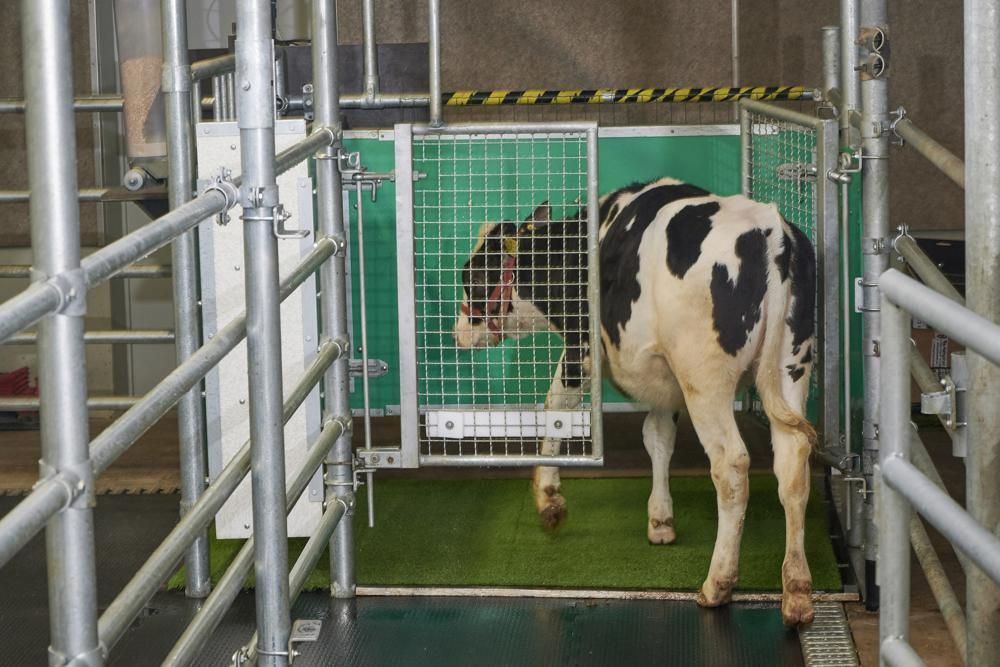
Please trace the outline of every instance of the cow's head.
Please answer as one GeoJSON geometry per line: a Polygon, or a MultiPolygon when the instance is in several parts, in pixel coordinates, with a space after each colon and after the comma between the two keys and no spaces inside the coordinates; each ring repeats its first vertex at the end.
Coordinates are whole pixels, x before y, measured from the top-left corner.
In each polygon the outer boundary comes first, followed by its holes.
{"type": "MultiPolygon", "coordinates": [[[[517,260],[519,241],[519,229],[517,224],[507,221],[500,223],[487,223],[480,229],[478,242],[461,271],[462,299],[453,335],[456,343],[462,348],[485,347],[498,344],[508,336],[517,333],[509,321],[517,299],[517,260]]],[[[547,202],[539,206],[525,222],[543,222],[548,220],[549,206],[547,202]]]]}

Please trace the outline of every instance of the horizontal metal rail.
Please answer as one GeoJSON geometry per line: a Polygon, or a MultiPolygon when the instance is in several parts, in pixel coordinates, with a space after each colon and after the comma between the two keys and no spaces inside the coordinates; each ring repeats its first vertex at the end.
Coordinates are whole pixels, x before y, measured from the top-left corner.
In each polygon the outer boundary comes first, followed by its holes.
{"type": "Polygon", "coordinates": [[[749,99],[742,99],[739,103],[741,107],[755,113],[762,114],[781,121],[814,129],[819,130],[827,123],[824,119],[783,107],[778,106],[765,102],[749,99]]]}
{"type": "Polygon", "coordinates": [[[915,239],[905,234],[894,240],[893,245],[895,249],[924,284],[961,305],[965,305],[964,298],[935,264],[924,252],[919,246],[915,239]]]}
{"type": "Polygon", "coordinates": [[[191,63],[190,68],[191,77],[192,81],[199,81],[235,71],[236,63],[235,58],[235,54],[224,54],[219,56],[197,61],[191,63]]]}
{"type": "Polygon", "coordinates": [[[0,569],[23,548],[55,514],[65,508],[73,497],[82,490],[79,486],[83,482],[62,472],[37,487],[0,520],[0,569]]]}
{"type": "Polygon", "coordinates": [[[964,189],[965,185],[965,166],[962,160],[915,125],[906,117],[893,124],[893,129],[897,136],[912,146],[915,150],[954,182],[964,189]]]}
{"type": "MultiPolygon", "coordinates": [[[[172,269],[171,265],[149,264],[133,264],[116,273],[112,278],[123,279],[163,278],[172,276],[172,269]]],[[[31,277],[31,265],[0,265],[0,279],[27,279],[31,277]]]]}
{"type": "Polygon", "coordinates": [[[594,129],[594,123],[583,121],[564,121],[547,123],[536,122],[522,123],[452,123],[438,127],[422,124],[416,124],[412,126],[412,131],[415,136],[432,135],[501,134],[515,138],[518,133],[532,134],[537,133],[551,133],[555,134],[568,133],[585,133],[594,129]]]}
{"type": "MultiPolygon", "coordinates": [[[[839,88],[834,88],[829,90],[824,94],[824,98],[832,104],[838,110],[842,109],[842,95],[839,88]]],[[[851,126],[855,128],[860,128],[861,122],[861,115],[858,110],[853,108],[849,110],[849,121],[851,126]]]]}
{"type": "Polygon", "coordinates": [[[517,467],[536,466],[599,467],[603,465],[603,458],[598,458],[583,456],[566,456],[552,457],[541,455],[480,455],[470,456],[448,455],[421,455],[419,459],[420,466],[475,467],[517,467]]]}
{"type": "MultiPolygon", "coordinates": [[[[109,410],[114,411],[127,410],[136,405],[140,399],[132,396],[92,396],[87,397],[87,409],[93,411],[109,410]]],[[[0,397],[0,412],[29,412],[41,410],[41,400],[36,397],[0,397]]]]}
{"type": "MultiPolygon", "coordinates": [[[[217,479],[205,491],[132,578],[99,619],[99,635],[103,645],[109,649],[117,643],[145,604],[171,575],[187,549],[216,514],[250,470],[250,444],[249,439],[227,464],[217,479]]],[[[283,406],[283,424],[289,420],[318,382],[327,368],[347,350],[344,341],[329,341],[322,346],[316,358],[302,376],[283,406]]],[[[346,420],[334,420],[327,425],[296,478],[305,477],[304,488],[328,449],[346,426],[346,420]],[[314,461],[314,465],[305,472],[305,468],[314,461]],[[328,442],[324,450],[323,442],[328,442]]]]}
{"type": "MultiPolygon", "coordinates": [[[[175,339],[174,332],[169,330],[97,330],[84,332],[84,342],[91,344],[156,344],[173,343],[175,339]]],[[[37,341],[37,335],[34,331],[16,334],[2,344],[9,345],[34,345],[37,341]]]]}
{"type": "MultiPolygon", "coordinates": [[[[140,400],[136,406],[105,429],[91,444],[92,463],[96,473],[100,474],[140,436],[157,421],[212,368],[244,339],[246,332],[246,318],[244,312],[220,330],[188,360],[179,366],[140,400]]],[[[301,283],[335,252],[338,245],[327,237],[317,242],[314,248],[280,285],[279,296],[283,300],[293,293],[301,283]]]]}
{"type": "Polygon", "coordinates": [[[944,491],[940,489],[911,463],[901,458],[891,458],[880,465],[883,480],[908,500],[915,510],[919,513],[957,548],[964,552],[968,557],[996,582],[1000,584],[1000,540],[989,531],[980,525],[955,501],[944,491]]]}
{"type": "MultiPolygon", "coordinates": [[[[79,112],[120,112],[123,108],[123,100],[121,96],[113,95],[100,95],[94,96],[77,97],[73,101],[73,110],[79,112]]],[[[26,109],[25,99],[13,98],[0,98],[0,113],[24,113],[26,109]]]]}
{"type": "Polygon", "coordinates": [[[972,348],[995,364],[1000,364],[1000,327],[948,298],[895,270],[890,270],[882,274],[880,281],[880,289],[892,302],[903,308],[938,331],[949,336],[966,347],[972,348]]]}
{"type": "MultiPolygon", "coordinates": [[[[190,665],[206,643],[237,595],[253,565],[254,537],[249,537],[227,570],[164,661],[163,665],[190,665]]],[[[298,499],[307,487],[311,478],[336,441],[348,427],[350,418],[345,417],[327,421],[317,441],[310,449],[306,460],[298,470],[292,482],[288,485],[286,511],[291,511],[298,499]]],[[[249,452],[246,459],[249,468],[249,452]]],[[[99,634],[104,640],[104,632],[99,634]]]]}
{"type": "MultiPolygon", "coordinates": [[[[108,188],[81,188],[78,192],[77,200],[82,203],[119,202],[155,199],[166,199],[167,191],[161,187],[149,187],[134,191],[121,187],[110,187],[108,188]]],[[[30,198],[30,190],[0,190],[0,204],[27,203],[30,198]]]]}

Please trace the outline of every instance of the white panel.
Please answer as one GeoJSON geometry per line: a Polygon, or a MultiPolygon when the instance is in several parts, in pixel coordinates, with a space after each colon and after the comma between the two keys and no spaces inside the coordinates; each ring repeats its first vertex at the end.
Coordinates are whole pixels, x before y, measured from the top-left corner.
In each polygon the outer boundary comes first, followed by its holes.
{"type": "MultiPolygon", "coordinates": [[[[229,212],[232,219],[228,225],[202,224],[199,229],[205,336],[212,335],[245,309],[244,279],[243,230],[238,206],[229,212]]],[[[249,438],[249,414],[246,345],[244,341],[207,377],[206,388],[210,467],[213,478],[249,438]]],[[[318,337],[315,312],[316,287],[313,277],[281,305],[283,388],[286,398],[315,355],[318,337]]],[[[301,210],[307,204],[311,204],[311,182],[308,177],[307,163],[303,162],[277,178],[280,200],[292,215],[285,227],[294,228],[301,224],[311,231],[305,242],[296,239],[280,240],[278,245],[280,273],[285,277],[312,246],[311,210],[301,210]]],[[[238,174],[240,170],[239,133],[236,122],[199,124],[197,132],[199,179],[209,179],[223,166],[238,174]]],[[[319,430],[319,396],[316,388],[285,428],[286,474],[289,478],[305,458],[308,446],[319,430]]],[[[246,538],[252,531],[250,482],[248,476],[216,516],[216,533],[221,538],[246,538]]],[[[288,526],[290,536],[307,536],[312,534],[321,514],[321,488],[311,484],[290,515],[288,526]]],[[[306,136],[303,120],[278,120],[276,126],[276,146],[278,153],[306,136]]]]}
{"type": "Polygon", "coordinates": [[[530,439],[547,437],[561,439],[590,437],[590,411],[479,410],[426,410],[424,414],[427,433],[427,437],[451,439],[476,438],[507,438],[530,439]]]}

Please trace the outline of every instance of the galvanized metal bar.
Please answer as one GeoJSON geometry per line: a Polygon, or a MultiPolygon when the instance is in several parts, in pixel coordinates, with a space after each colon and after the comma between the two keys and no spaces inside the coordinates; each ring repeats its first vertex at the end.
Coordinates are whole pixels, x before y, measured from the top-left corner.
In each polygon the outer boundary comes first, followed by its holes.
{"type": "Polygon", "coordinates": [[[851,122],[852,116],[860,118],[857,114],[860,107],[860,81],[857,69],[859,58],[859,49],[857,42],[860,32],[861,0],[840,0],[840,56],[841,60],[840,69],[841,82],[839,87],[842,98],[839,107],[840,111],[841,143],[847,146],[855,146],[860,143],[858,134],[851,122]]]}
{"type": "MultiPolygon", "coordinates": [[[[340,152],[341,123],[339,101],[336,4],[334,0],[313,0],[312,21],[315,123],[332,129],[337,138],[337,144],[319,152],[316,164],[317,194],[317,222],[320,233],[341,239],[346,239],[343,215],[343,195],[338,163],[340,152]]],[[[339,252],[320,272],[322,329],[328,336],[350,339],[347,314],[347,281],[345,255],[339,252]]],[[[339,522],[330,545],[331,592],[334,597],[349,598],[355,595],[353,523],[351,519],[353,509],[348,512],[346,520],[339,522]]],[[[349,428],[338,439],[326,462],[327,503],[341,497],[352,509],[354,504],[353,452],[349,428]]],[[[351,414],[349,388],[349,360],[345,358],[334,364],[324,378],[325,404],[325,417],[351,414]]]]}
{"type": "Polygon", "coordinates": [[[397,175],[396,186],[396,228],[398,323],[398,331],[400,350],[400,391],[401,465],[405,468],[414,468],[421,465],[419,446],[419,422],[416,345],[415,235],[413,215],[413,199],[412,126],[408,124],[397,124],[394,131],[394,162],[397,175]]]}
{"type": "MultiPolygon", "coordinates": [[[[205,528],[250,470],[250,444],[248,440],[233,457],[215,480],[205,491],[123,589],[101,617],[99,626],[101,643],[109,649],[119,641],[143,607],[175,570],[186,549],[205,528]]],[[[315,358],[301,378],[283,406],[283,423],[287,423],[317,383],[328,366],[346,352],[346,342],[332,341],[324,344],[315,358]]],[[[318,465],[309,456],[302,468],[311,472],[306,476],[306,484],[318,465]]],[[[343,429],[346,420],[331,420],[329,427],[343,429]]],[[[323,458],[314,452],[313,457],[323,458]]]]}
{"type": "Polygon", "coordinates": [[[375,32],[374,0],[362,0],[363,42],[363,78],[364,94],[367,99],[373,101],[379,92],[379,77],[377,51],[377,44],[375,32]]]}
{"type": "MultiPolygon", "coordinates": [[[[257,540],[256,535],[248,539],[211,594],[165,659],[163,665],[190,665],[197,657],[235,598],[250,571],[257,540]]],[[[327,422],[317,441],[310,449],[310,454],[288,486],[286,512],[290,511],[306,488],[313,475],[327,453],[344,430],[350,418],[339,418],[327,422]]],[[[258,651],[261,644],[257,635],[253,651],[257,658],[257,663],[264,662],[273,656],[258,651]]],[[[280,573],[288,586],[289,576],[287,570],[280,573]]],[[[339,505],[343,505],[343,501],[332,501],[339,505]]]]}
{"type": "Polygon", "coordinates": [[[740,159],[741,193],[744,197],[752,198],[752,133],[753,129],[752,124],[751,110],[741,103],[739,106],[740,112],[740,159]]]}
{"type": "MultiPolygon", "coordinates": [[[[593,127],[593,123],[585,121],[562,121],[549,123],[529,122],[497,123],[451,123],[439,127],[435,127],[428,124],[415,124],[411,126],[413,136],[438,135],[453,135],[498,134],[511,135],[521,132],[527,134],[539,134],[550,133],[554,134],[571,133],[584,134],[593,127]]],[[[808,119],[811,125],[819,120],[808,116],[802,116],[808,119]]],[[[771,106],[765,107],[770,110],[771,106]]]]}
{"type": "Polygon", "coordinates": [[[192,81],[198,81],[217,77],[221,75],[235,71],[236,63],[236,59],[234,54],[226,54],[198,61],[191,63],[190,77],[192,81]]]}
{"type": "Polygon", "coordinates": [[[926,255],[913,238],[908,235],[904,235],[897,238],[893,243],[895,249],[923,283],[959,304],[965,305],[965,299],[944,275],[933,261],[926,255]]]}
{"type": "Polygon", "coordinates": [[[939,557],[932,544],[926,529],[918,516],[913,516],[910,525],[910,538],[913,549],[949,633],[962,659],[962,664],[966,663],[966,642],[967,628],[963,609],[945,572],[939,557]]]}
{"type": "Polygon", "coordinates": [[[561,455],[557,457],[525,455],[479,455],[466,457],[450,455],[419,455],[419,463],[420,467],[442,466],[455,467],[521,467],[542,465],[553,467],[601,467],[604,459],[587,456],[565,456],[561,455]]]}
{"type": "Polygon", "coordinates": [[[314,154],[319,150],[332,144],[336,138],[335,133],[330,127],[315,127],[307,137],[279,153],[275,158],[275,172],[280,175],[314,154]]]}
{"type": "Polygon", "coordinates": [[[962,306],[894,269],[883,274],[881,287],[884,294],[939,332],[947,335],[968,348],[974,349],[981,355],[995,364],[1000,364],[1000,326],[962,306]]]}
{"type": "Polygon", "coordinates": [[[251,456],[252,513],[255,536],[254,543],[256,619],[259,635],[260,664],[279,667],[289,664],[289,641],[291,626],[287,579],[288,563],[284,436],[281,417],[282,397],[282,355],[277,238],[275,232],[278,199],[276,180],[274,130],[275,125],[273,20],[270,0],[248,0],[237,5],[236,76],[239,80],[236,114],[240,131],[241,163],[244,181],[241,191],[244,232],[244,251],[246,268],[247,346],[251,456]]]}
{"type": "MultiPolygon", "coordinates": [[[[116,273],[114,277],[122,279],[135,278],[151,278],[168,277],[172,274],[170,265],[135,264],[116,273]]],[[[0,265],[0,279],[31,278],[31,265],[0,265]]]]}
{"type": "Polygon", "coordinates": [[[838,192],[837,184],[827,176],[838,167],[839,145],[836,121],[826,120],[818,127],[816,135],[816,166],[818,170],[815,195],[818,276],[820,288],[819,329],[820,342],[819,377],[822,393],[820,417],[824,449],[835,450],[841,446],[841,379],[842,375],[840,302],[841,282],[841,244],[838,192]]]}
{"type": "Polygon", "coordinates": [[[784,107],[778,106],[771,103],[748,99],[744,99],[740,101],[741,106],[753,112],[763,114],[772,118],[819,131],[825,122],[823,119],[784,107]]]}
{"type": "MultiPolygon", "coordinates": [[[[94,188],[80,188],[76,197],[79,202],[96,203],[131,201],[137,201],[164,198],[166,194],[160,187],[148,187],[135,191],[128,190],[122,187],[96,187],[94,188]]],[[[0,190],[0,204],[9,203],[28,203],[31,193],[27,190],[0,190]]]]}
{"type": "Polygon", "coordinates": [[[896,135],[912,146],[916,151],[941,171],[960,187],[965,187],[965,166],[963,161],[942,145],[928,135],[906,117],[893,124],[893,129],[896,135]]]}
{"type": "MultiPolygon", "coordinates": [[[[127,410],[139,402],[138,397],[126,396],[91,396],[86,399],[85,408],[89,411],[100,411],[104,410],[117,411],[127,410]]],[[[13,412],[21,412],[40,411],[45,405],[44,399],[35,397],[0,397],[0,411],[13,412]]]]}
{"type": "Polygon", "coordinates": [[[904,640],[894,638],[890,638],[883,641],[880,645],[880,657],[882,664],[891,667],[921,667],[925,664],[909,643],[904,640]]]}
{"type": "Polygon", "coordinates": [[[891,463],[908,463],[910,447],[909,394],[909,350],[908,346],[909,318],[907,313],[883,294],[881,301],[882,316],[882,373],[880,391],[881,411],[881,445],[879,456],[881,475],[879,487],[878,528],[879,541],[878,556],[878,579],[881,602],[879,623],[880,641],[883,646],[887,640],[908,641],[910,597],[910,542],[909,531],[912,509],[904,494],[904,490],[890,481],[891,463]]]}
{"type": "MultiPolygon", "coordinates": [[[[191,71],[188,53],[186,0],[161,0],[162,41],[164,58],[162,84],[166,121],[169,203],[172,210],[192,200],[194,187],[194,150],[191,93],[191,71]]],[[[176,359],[178,366],[194,355],[200,345],[200,323],[196,241],[194,230],[189,230],[175,239],[172,245],[173,290],[176,359]]],[[[205,415],[200,383],[196,385],[177,402],[180,481],[180,513],[185,514],[204,490],[207,473],[207,454],[205,438],[205,415]]],[[[207,530],[195,540],[185,558],[185,592],[188,597],[201,598],[207,595],[211,587],[207,530]]]]}
{"type": "Polygon", "coordinates": [[[38,486],[24,499],[0,519],[0,568],[7,564],[22,548],[26,546],[54,515],[64,509],[77,492],[76,485],[78,481],[74,476],[60,473],[50,478],[51,482],[38,486]]]}
{"type": "Polygon", "coordinates": [[[841,28],[837,26],[826,26],[821,29],[822,35],[822,50],[823,86],[822,90],[824,98],[827,98],[828,91],[839,88],[841,79],[841,59],[840,55],[841,43],[841,28]]]}
{"type": "Polygon", "coordinates": [[[80,270],[80,233],[75,160],[55,159],[60,155],[76,155],[75,121],[72,106],[73,98],[70,7],[66,0],[22,0],[21,22],[25,101],[30,112],[25,116],[28,176],[31,191],[30,210],[32,258],[36,282],[64,274],[70,279],[60,311],[39,324],[39,352],[38,369],[41,398],[47,408],[41,412],[41,478],[65,472],[79,479],[74,499],[50,520],[46,529],[46,556],[50,628],[49,662],[55,664],[101,665],[104,661],[97,639],[97,596],[93,515],[94,487],[88,457],[89,423],[86,409],[87,377],[83,336],[86,307],[80,270]]]}
{"type": "MultiPolygon", "coordinates": [[[[588,242],[588,301],[592,313],[600,313],[601,299],[599,231],[601,223],[599,209],[599,172],[598,133],[596,124],[587,131],[587,220],[588,242]]],[[[601,325],[598,317],[589,317],[589,352],[592,358],[590,383],[592,458],[602,459],[604,451],[603,412],[603,346],[601,336],[601,325]]]]}
{"type": "MultiPolygon", "coordinates": [[[[887,77],[884,73],[879,77],[862,80],[860,84],[862,121],[860,130],[862,151],[866,157],[862,174],[863,227],[862,232],[862,288],[871,304],[878,304],[877,289],[879,278],[888,267],[889,205],[889,126],[887,77]]],[[[879,407],[880,363],[878,348],[881,328],[879,312],[872,307],[862,313],[862,347],[864,387],[862,437],[862,467],[870,490],[874,488],[874,466],[878,457],[880,420],[879,407]]],[[[876,534],[874,499],[870,492],[865,504],[866,528],[865,552],[866,568],[866,607],[871,610],[878,606],[874,570],[879,540],[876,534]]],[[[878,26],[887,31],[887,0],[867,0],[861,4],[861,25],[868,27],[878,26]]]]}
{"type": "MultiPolygon", "coordinates": [[[[965,248],[966,303],[971,310],[989,322],[1000,323],[1000,207],[1000,73],[997,68],[1000,57],[1000,6],[989,0],[964,0],[964,11],[965,195],[965,248]]],[[[985,350],[974,344],[967,356],[970,389],[967,400],[966,502],[972,517],[995,533],[1000,529],[1000,412],[1000,368],[984,359],[985,350]]],[[[974,568],[967,572],[968,661],[973,665],[988,664],[1000,657],[1000,587],[974,568]]]]}
{"type": "Polygon", "coordinates": [[[429,58],[429,124],[433,127],[439,127],[443,124],[442,113],[441,78],[440,13],[440,0],[428,0],[429,30],[428,44],[429,58]]]}
{"type": "MultiPolygon", "coordinates": [[[[115,95],[95,95],[78,97],[73,100],[73,112],[120,112],[123,108],[123,97],[115,95]]],[[[25,100],[16,98],[0,98],[0,114],[7,113],[24,113],[26,106],[25,100]]]]}
{"type": "MultiPolygon", "coordinates": [[[[246,333],[246,316],[241,314],[220,330],[186,362],[172,371],[131,409],[106,428],[91,444],[93,466],[96,474],[101,474],[147,430],[154,424],[213,367],[242,341],[246,333]]],[[[280,290],[280,297],[283,301],[335,251],[337,243],[328,238],[321,238],[314,248],[282,282],[280,290]]]]}
{"type": "Polygon", "coordinates": [[[21,330],[37,322],[47,315],[56,311],[63,304],[63,295],[60,289],[50,282],[40,281],[33,283],[26,289],[0,305],[0,343],[7,340],[21,330]]]}
{"type": "MultiPolygon", "coordinates": [[[[175,339],[173,331],[165,330],[111,330],[107,331],[89,331],[84,333],[84,342],[88,344],[160,344],[173,343],[175,339]]],[[[18,345],[35,344],[37,340],[37,334],[33,332],[17,334],[5,341],[5,345],[18,345]]]]}

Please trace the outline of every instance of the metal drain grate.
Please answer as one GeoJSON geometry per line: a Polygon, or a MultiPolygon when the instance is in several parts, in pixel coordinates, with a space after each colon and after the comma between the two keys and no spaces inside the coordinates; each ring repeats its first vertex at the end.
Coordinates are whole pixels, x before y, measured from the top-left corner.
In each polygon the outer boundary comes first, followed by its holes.
{"type": "Polygon", "coordinates": [[[815,619],[811,626],[799,632],[804,662],[807,667],[859,667],[859,661],[843,605],[839,603],[822,602],[815,605],[815,619]]]}

